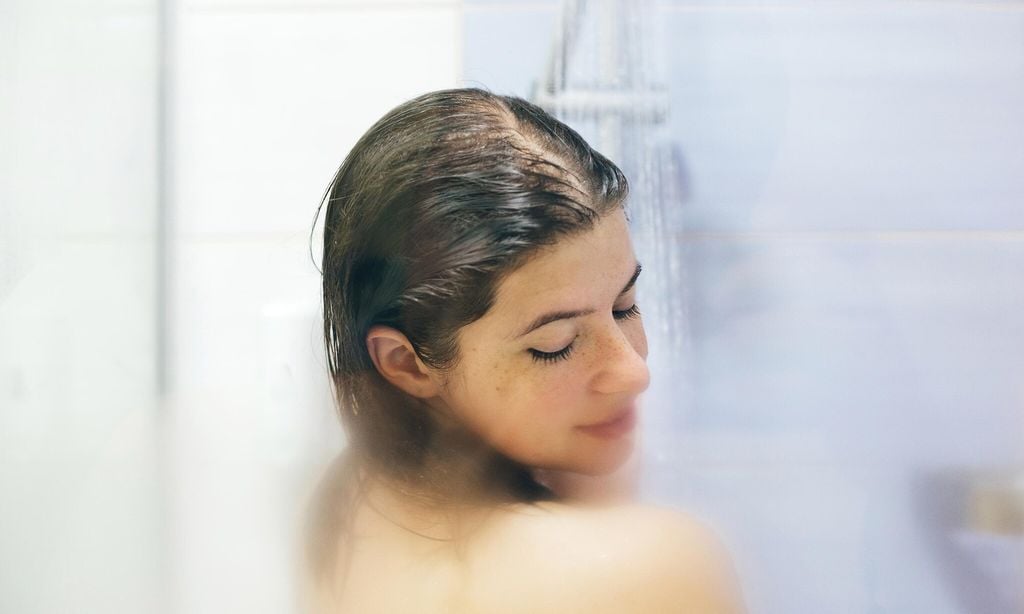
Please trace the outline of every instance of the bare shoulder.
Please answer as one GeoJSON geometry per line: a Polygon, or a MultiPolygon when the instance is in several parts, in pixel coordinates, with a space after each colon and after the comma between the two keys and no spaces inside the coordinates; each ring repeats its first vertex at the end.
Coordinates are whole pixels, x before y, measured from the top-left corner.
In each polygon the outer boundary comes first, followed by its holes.
{"type": "Polygon", "coordinates": [[[697,614],[740,614],[745,611],[741,589],[732,559],[723,542],[711,527],[693,516],[678,510],[648,506],[632,506],[611,513],[618,516],[614,522],[626,532],[625,526],[640,526],[632,547],[627,547],[627,556],[634,557],[635,572],[629,578],[646,601],[637,611],[682,612],[697,614]]]}
{"type": "Polygon", "coordinates": [[[517,543],[510,568],[524,570],[519,592],[529,586],[542,602],[531,604],[532,611],[587,612],[676,612],[690,614],[740,614],[745,612],[740,588],[731,558],[720,539],[709,526],[687,513],[674,509],[638,504],[592,507],[545,504],[520,515],[509,527],[507,535],[517,543]]]}

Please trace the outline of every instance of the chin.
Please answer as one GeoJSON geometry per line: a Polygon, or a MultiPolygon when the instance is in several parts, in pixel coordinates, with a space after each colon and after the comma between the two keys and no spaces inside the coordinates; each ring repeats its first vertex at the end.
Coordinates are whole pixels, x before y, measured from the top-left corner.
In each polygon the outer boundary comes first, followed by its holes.
{"type": "Polygon", "coordinates": [[[604,462],[589,464],[576,472],[593,477],[598,477],[612,474],[625,465],[628,455],[621,458],[611,459],[604,462]]]}
{"type": "Polygon", "coordinates": [[[610,446],[583,457],[575,459],[571,463],[567,463],[563,470],[594,477],[605,476],[614,473],[625,465],[634,451],[631,438],[626,445],[610,446]]]}

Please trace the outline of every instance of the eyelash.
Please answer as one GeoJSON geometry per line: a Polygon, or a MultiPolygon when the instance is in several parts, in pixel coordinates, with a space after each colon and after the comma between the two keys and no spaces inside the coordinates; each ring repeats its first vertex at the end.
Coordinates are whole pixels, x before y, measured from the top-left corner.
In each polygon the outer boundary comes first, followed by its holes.
{"type": "MultiPolygon", "coordinates": [[[[529,350],[535,362],[552,363],[566,359],[571,353],[574,345],[572,343],[561,350],[551,353],[543,352],[533,349],[529,350]]],[[[613,315],[616,320],[624,320],[631,319],[640,315],[639,307],[635,304],[626,310],[622,311],[613,311],[613,315]]]]}

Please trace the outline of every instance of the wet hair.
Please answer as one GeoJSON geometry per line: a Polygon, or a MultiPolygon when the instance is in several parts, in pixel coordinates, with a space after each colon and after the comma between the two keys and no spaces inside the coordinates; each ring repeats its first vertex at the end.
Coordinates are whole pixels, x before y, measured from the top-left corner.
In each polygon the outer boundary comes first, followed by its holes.
{"type": "MultiPolygon", "coordinates": [[[[604,214],[624,208],[629,185],[620,168],[589,146],[575,131],[529,101],[474,88],[433,91],[398,105],[376,122],[354,145],[330,183],[316,216],[324,209],[322,273],[324,332],[328,368],[348,447],[321,484],[320,509],[309,553],[315,569],[325,569],[338,541],[324,535],[337,535],[351,515],[362,470],[388,476],[414,497],[443,501],[455,488],[443,471],[424,472],[424,467],[443,467],[444,455],[452,453],[426,404],[394,387],[377,371],[364,341],[371,326],[388,325],[404,334],[422,362],[447,378],[459,365],[459,331],[491,310],[499,285],[506,276],[561,239],[589,231],[604,214]]],[[[550,490],[533,479],[528,467],[499,454],[500,462],[483,477],[514,501],[532,502],[554,498],[550,490]]]]}

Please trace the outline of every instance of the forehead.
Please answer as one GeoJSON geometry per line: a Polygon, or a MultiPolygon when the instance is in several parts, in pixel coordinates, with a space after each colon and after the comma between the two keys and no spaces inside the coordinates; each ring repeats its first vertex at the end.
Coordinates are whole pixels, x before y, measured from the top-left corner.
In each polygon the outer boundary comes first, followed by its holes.
{"type": "Polygon", "coordinates": [[[627,222],[620,208],[602,217],[593,228],[581,234],[565,238],[546,248],[506,277],[498,287],[495,305],[492,311],[504,318],[523,319],[531,317],[537,309],[554,307],[583,308],[589,306],[595,296],[604,296],[613,287],[615,296],[633,271],[635,260],[627,222]]]}

